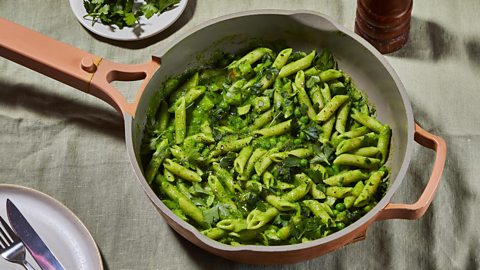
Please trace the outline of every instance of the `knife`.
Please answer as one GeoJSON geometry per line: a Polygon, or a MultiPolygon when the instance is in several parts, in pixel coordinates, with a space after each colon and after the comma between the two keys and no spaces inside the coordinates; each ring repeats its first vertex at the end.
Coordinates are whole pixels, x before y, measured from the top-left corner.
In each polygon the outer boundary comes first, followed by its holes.
{"type": "Polygon", "coordinates": [[[22,241],[30,253],[42,270],[66,270],[49,249],[43,241],[38,235],[15,205],[8,199],[6,205],[8,218],[13,229],[18,236],[22,241]]]}

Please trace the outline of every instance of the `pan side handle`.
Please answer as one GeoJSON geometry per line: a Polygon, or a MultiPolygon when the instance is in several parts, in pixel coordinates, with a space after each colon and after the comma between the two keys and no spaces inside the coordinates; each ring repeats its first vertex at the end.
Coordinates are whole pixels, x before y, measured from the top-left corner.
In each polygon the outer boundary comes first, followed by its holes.
{"type": "Polygon", "coordinates": [[[148,81],[159,66],[159,58],[154,58],[145,64],[131,65],[117,64],[69,45],[45,36],[39,33],[4,19],[0,17],[0,55],[10,60],[82,91],[96,96],[110,104],[121,114],[127,113],[133,116],[140,96],[148,81]],[[136,100],[132,103],[128,103],[124,97],[118,90],[111,86],[110,82],[117,80],[127,81],[145,79],[138,92],[136,100]]]}
{"type": "Polygon", "coordinates": [[[156,57],[152,56],[152,60],[142,64],[129,65],[117,63],[104,59],[97,65],[97,69],[92,78],[88,92],[89,93],[105,101],[114,107],[120,114],[127,113],[134,117],[137,106],[140,99],[146,86],[155,72],[160,67],[160,59],[156,57]],[[137,91],[135,99],[132,103],[127,102],[124,96],[115,88],[110,83],[113,81],[130,81],[143,80],[143,81],[140,87],[137,91]]]}
{"type": "Polygon", "coordinates": [[[429,133],[422,128],[417,124],[415,124],[415,141],[421,145],[435,151],[436,155],[431,175],[429,180],[423,192],[417,202],[410,204],[402,204],[390,203],[381,211],[379,213],[376,219],[378,220],[395,219],[418,219],[423,216],[430,205],[440,182],[443,171],[446,158],[446,143],[442,138],[429,133]]]}

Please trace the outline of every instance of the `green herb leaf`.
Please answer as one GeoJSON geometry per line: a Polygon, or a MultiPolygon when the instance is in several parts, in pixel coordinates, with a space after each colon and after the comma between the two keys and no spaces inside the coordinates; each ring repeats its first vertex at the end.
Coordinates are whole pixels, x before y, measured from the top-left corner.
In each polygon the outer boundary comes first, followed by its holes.
{"type": "Polygon", "coordinates": [[[129,26],[133,26],[137,21],[137,19],[133,13],[126,13],[124,19],[124,20],[128,27],[129,26]]]}
{"type": "Polygon", "coordinates": [[[108,14],[109,10],[110,10],[110,6],[107,4],[103,5],[98,11],[99,14],[108,14]]]}
{"type": "Polygon", "coordinates": [[[316,239],[321,237],[324,225],[321,221],[321,217],[315,217],[317,216],[306,219],[304,222],[304,236],[309,239],[316,239]]]}
{"type": "Polygon", "coordinates": [[[212,132],[214,139],[216,142],[220,141],[223,137],[223,135],[221,131],[219,129],[215,128],[214,128],[212,132]]]}
{"type": "Polygon", "coordinates": [[[215,224],[220,218],[220,213],[219,215],[218,205],[211,208],[204,211],[203,210],[204,221],[211,226],[215,224]]]}
{"type": "Polygon", "coordinates": [[[332,95],[345,95],[347,93],[347,89],[344,85],[344,84],[340,82],[330,83],[330,88],[332,95]]]}
{"type": "Polygon", "coordinates": [[[260,199],[260,197],[254,193],[249,191],[242,193],[239,197],[238,204],[240,209],[245,212],[247,213],[249,212],[255,208],[257,203],[260,199]]]}
{"type": "Polygon", "coordinates": [[[306,175],[310,178],[316,183],[320,183],[323,179],[324,178],[323,174],[319,170],[307,169],[305,171],[306,175]]]}
{"type": "Polygon", "coordinates": [[[298,157],[294,156],[289,156],[283,161],[283,165],[287,167],[302,167],[301,165],[301,161],[302,159],[298,157]]]}
{"type": "Polygon", "coordinates": [[[272,207],[270,205],[263,201],[259,201],[257,204],[256,209],[258,209],[260,211],[265,212],[268,208],[272,207]]]}
{"type": "Polygon", "coordinates": [[[293,52],[290,56],[288,60],[288,62],[291,62],[296,61],[306,56],[307,54],[305,52],[299,51],[295,51],[297,52],[293,52]]]}
{"type": "Polygon", "coordinates": [[[172,200],[171,200],[165,199],[167,200],[162,200],[162,201],[168,208],[173,209],[178,209],[179,207],[178,203],[172,200]]]}
{"type": "Polygon", "coordinates": [[[327,175],[329,176],[338,175],[336,174],[340,173],[340,168],[334,165],[330,166],[332,167],[326,167],[327,175]]]}
{"type": "Polygon", "coordinates": [[[141,9],[147,19],[151,18],[154,14],[158,12],[158,8],[154,5],[150,3],[147,3],[141,7],[141,9]]]}
{"type": "Polygon", "coordinates": [[[204,200],[200,198],[192,198],[191,201],[192,201],[194,205],[199,206],[205,207],[208,205],[206,205],[204,200]]]}
{"type": "Polygon", "coordinates": [[[317,58],[315,62],[315,66],[320,70],[325,70],[332,69],[337,67],[337,64],[330,51],[325,49],[325,51],[324,49],[318,58],[317,58]]]}
{"type": "Polygon", "coordinates": [[[177,0],[148,0],[140,4],[138,8],[135,8],[134,4],[134,0],[115,1],[111,0],[83,0],[83,4],[87,13],[86,17],[92,17],[92,23],[99,21],[103,24],[112,26],[113,25],[117,25],[120,29],[124,27],[133,27],[137,23],[140,16],[144,15],[148,19],[156,14],[160,14],[173,7],[181,1],[177,0]]]}
{"type": "Polygon", "coordinates": [[[291,215],[289,214],[280,213],[280,214],[276,216],[274,220],[273,219],[272,224],[277,226],[280,227],[284,227],[289,225],[291,215]]]}
{"type": "Polygon", "coordinates": [[[214,195],[211,195],[207,198],[206,203],[207,207],[209,207],[213,204],[215,197],[214,195]]]}
{"type": "Polygon", "coordinates": [[[223,219],[224,219],[230,216],[231,212],[231,206],[227,204],[222,203],[218,203],[217,205],[220,217],[223,219]]]}
{"type": "Polygon", "coordinates": [[[236,156],[235,152],[230,152],[223,156],[222,156],[219,162],[220,166],[224,168],[231,168],[233,165],[234,159],[235,161],[236,156]]]}
{"type": "Polygon", "coordinates": [[[151,1],[156,3],[156,7],[157,7],[160,13],[161,13],[172,7],[180,2],[180,0],[159,0],[155,1],[151,1]]]}
{"type": "Polygon", "coordinates": [[[320,80],[319,76],[312,76],[307,80],[306,85],[307,88],[311,88],[316,84],[320,82],[320,80]]]}
{"type": "Polygon", "coordinates": [[[312,122],[302,130],[305,134],[308,141],[316,141],[319,137],[319,127],[316,123],[312,122]]]}
{"type": "Polygon", "coordinates": [[[313,158],[310,161],[310,163],[326,163],[327,165],[331,165],[331,158],[332,158],[335,151],[335,148],[329,144],[323,144],[322,146],[314,145],[313,144],[313,149],[315,153],[313,158]]]}
{"type": "Polygon", "coordinates": [[[190,193],[194,195],[201,194],[205,194],[210,195],[208,191],[203,188],[199,183],[194,183],[189,189],[190,193]]]}
{"type": "Polygon", "coordinates": [[[293,177],[295,170],[291,167],[284,166],[284,164],[285,163],[281,162],[279,163],[278,163],[273,172],[275,179],[280,181],[290,183],[293,181],[293,177]]]}

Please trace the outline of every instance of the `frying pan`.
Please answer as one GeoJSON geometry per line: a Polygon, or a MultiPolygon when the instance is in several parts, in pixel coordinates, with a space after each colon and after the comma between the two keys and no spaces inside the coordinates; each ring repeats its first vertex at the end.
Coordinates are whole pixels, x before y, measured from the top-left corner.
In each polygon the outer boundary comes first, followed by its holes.
{"type": "Polygon", "coordinates": [[[319,256],[348,244],[365,238],[367,227],[376,220],[395,219],[419,219],[425,212],[431,203],[440,180],[446,157],[446,145],[443,139],[427,132],[414,122],[411,106],[401,81],[384,57],[370,45],[355,34],[334,22],[325,15],[309,11],[257,10],[233,14],[213,19],[187,32],[166,46],[147,63],[134,65],[118,64],[52,39],[0,18],[0,55],[11,60],[101,99],[113,106],[123,116],[125,127],[126,148],[134,171],[146,194],[169,225],[181,235],[194,244],[205,250],[222,257],[239,262],[269,264],[297,262],[319,256]],[[335,56],[341,69],[345,70],[365,93],[376,107],[379,120],[390,125],[393,131],[389,165],[392,169],[391,184],[386,194],[376,206],[364,216],[344,229],[323,238],[301,244],[277,246],[250,246],[232,247],[207,238],[196,229],[173,214],[160,200],[145,180],[141,165],[140,145],[148,111],[156,107],[162,97],[161,86],[168,76],[175,75],[202,64],[219,51],[236,52],[259,41],[276,43],[282,42],[297,50],[309,51],[313,49],[329,48],[335,56]],[[389,201],[400,186],[410,162],[414,141],[437,152],[430,178],[417,202],[410,204],[396,204],[389,201]],[[126,81],[144,79],[134,101],[130,103],[109,83],[116,80],[126,81]]]}

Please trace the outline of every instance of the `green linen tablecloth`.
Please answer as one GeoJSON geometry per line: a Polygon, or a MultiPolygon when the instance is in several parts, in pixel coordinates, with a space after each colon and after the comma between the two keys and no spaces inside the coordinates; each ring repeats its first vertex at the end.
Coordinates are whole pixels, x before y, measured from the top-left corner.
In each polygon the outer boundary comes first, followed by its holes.
{"type": "MultiPolygon", "coordinates": [[[[476,0],[451,1],[445,0],[415,1],[409,43],[401,50],[386,56],[404,84],[413,106],[415,120],[431,133],[441,136],[447,141],[448,150],[446,166],[437,194],[425,216],[417,221],[394,220],[375,223],[369,227],[366,239],[315,259],[291,265],[261,266],[237,264],[212,255],[194,246],[173,232],[160,216],[145,195],[134,175],[126,153],[122,120],[113,109],[99,100],[0,57],[0,182],[18,184],[36,189],[52,196],[67,206],[82,220],[93,236],[102,254],[106,269],[118,270],[127,269],[480,269],[480,169],[476,163],[480,158],[480,89],[478,81],[480,77],[480,2],[476,0]]],[[[356,6],[355,1],[299,0],[234,1],[222,0],[190,0],[187,9],[178,22],[164,32],[146,41],[132,44],[112,42],[91,34],[79,24],[70,9],[68,1],[47,0],[43,1],[0,0],[0,16],[87,51],[114,61],[129,64],[144,62],[166,42],[204,21],[221,15],[245,10],[271,8],[312,10],[326,14],[349,29],[353,29],[356,6]]],[[[393,202],[412,203],[418,198],[430,174],[435,153],[416,144],[408,173],[401,187],[393,198],[393,202]]],[[[133,97],[138,84],[118,85],[128,97],[133,97]]]]}

